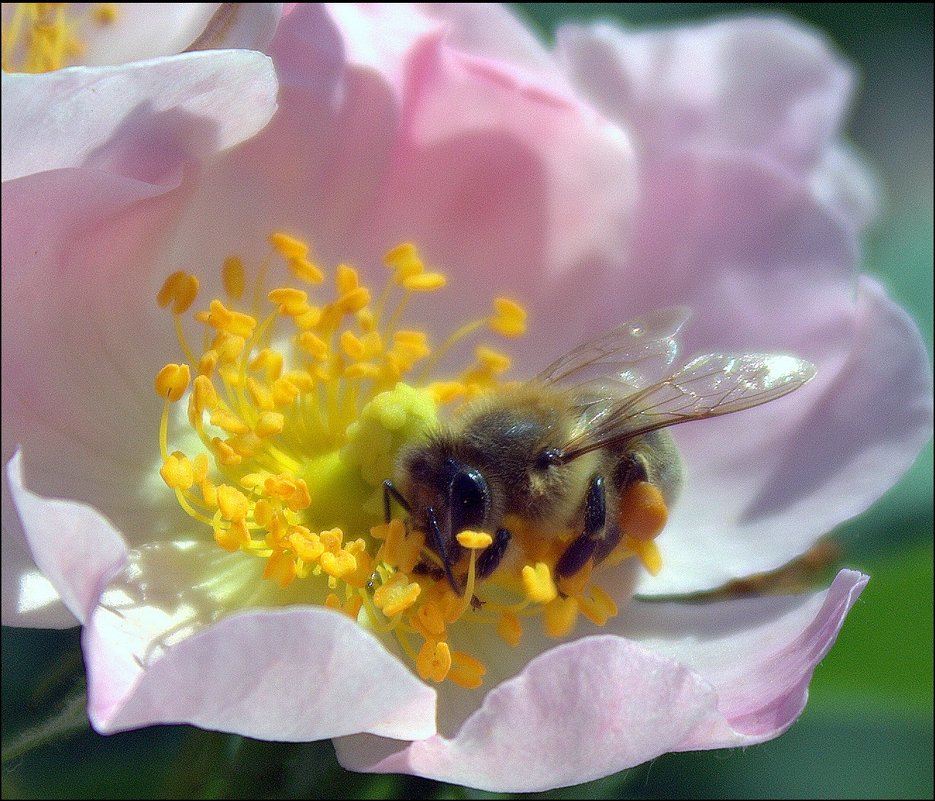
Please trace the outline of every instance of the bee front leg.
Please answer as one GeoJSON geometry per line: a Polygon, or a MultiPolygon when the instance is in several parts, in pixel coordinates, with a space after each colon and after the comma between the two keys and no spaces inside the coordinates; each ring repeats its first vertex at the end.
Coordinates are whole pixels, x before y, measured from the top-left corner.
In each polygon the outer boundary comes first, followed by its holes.
{"type": "Polygon", "coordinates": [[[494,537],[492,544],[486,548],[478,558],[476,564],[476,574],[479,579],[485,579],[493,573],[501,562],[505,553],[512,536],[510,532],[504,528],[499,528],[494,537]]]}
{"type": "Polygon", "coordinates": [[[603,538],[606,520],[606,499],[604,477],[596,474],[591,481],[585,501],[584,522],[584,531],[568,547],[557,562],[555,570],[557,578],[567,577],[576,574],[594,554],[597,547],[603,538]]]}
{"type": "Polygon", "coordinates": [[[383,483],[384,522],[389,524],[391,520],[391,499],[396,501],[403,509],[407,514],[411,514],[411,506],[405,498],[399,491],[391,480],[387,479],[383,483]]]}

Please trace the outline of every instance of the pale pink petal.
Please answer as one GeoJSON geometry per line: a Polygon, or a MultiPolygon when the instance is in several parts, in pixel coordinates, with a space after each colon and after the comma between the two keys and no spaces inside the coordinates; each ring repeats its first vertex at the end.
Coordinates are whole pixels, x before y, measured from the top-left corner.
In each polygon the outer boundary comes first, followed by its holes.
{"type": "Polygon", "coordinates": [[[159,582],[147,579],[137,585],[140,597],[125,596],[121,606],[110,591],[83,631],[83,643],[89,678],[89,716],[97,731],[108,733],[159,723],[190,723],[205,728],[276,740],[307,741],[364,731],[395,738],[422,738],[434,734],[435,693],[421,682],[375,638],[346,616],[320,607],[287,608],[237,613],[204,627],[189,619],[188,600],[160,594],[159,582]]]}
{"type": "Polygon", "coordinates": [[[878,283],[861,279],[854,328],[846,342],[845,356],[795,395],[761,408],[715,421],[686,425],[676,435],[686,464],[687,482],[669,523],[658,541],[665,563],[660,575],[640,583],[640,593],[661,594],[709,589],[736,578],[777,568],[807,550],[819,537],[840,522],[862,512],[904,473],[932,433],[932,387],[924,346],[912,319],[887,297],[878,283]]]}
{"type": "Polygon", "coordinates": [[[201,160],[251,137],[268,122],[276,108],[276,78],[269,57],[251,51],[210,51],[115,67],[77,68],[39,75],[2,74],[2,138],[6,142],[28,139],[30,147],[3,147],[2,176],[4,181],[47,170],[68,167],[91,167],[159,183],[168,163],[178,163],[184,158],[201,160]]]}
{"type": "Polygon", "coordinates": [[[676,747],[696,726],[714,714],[717,700],[710,687],[684,667],[656,655],[635,642],[606,636],[589,638],[558,646],[533,660],[519,676],[498,686],[484,697],[482,707],[468,719],[453,739],[437,736],[407,744],[361,735],[335,741],[338,759],[345,768],[368,772],[403,772],[499,792],[529,792],[587,781],[640,763],[676,747]]]}
{"type": "Polygon", "coordinates": [[[804,709],[812,672],[834,643],[846,616],[870,578],[852,570],[841,570],[829,589],[812,595],[794,596],[774,596],[691,604],[681,603],[633,603],[614,625],[655,652],[683,664],[711,684],[717,694],[719,718],[712,718],[696,729],[676,750],[706,749],[759,743],[777,736],[790,727],[804,709]]]}
{"type": "Polygon", "coordinates": [[[826,150],[810,177],[810,188],[815,197],[828,208],[837,210],[842,219],[849,222],[857,231],[861,231],[877,219],[880,212],[880,199],[883,194],[878,178],[869,164],[848,143],[838,143],[826,150]]]}
{"type": "Polygon", "coordinates": [[[562,28],[557,34],[560,57],[564,59],[578,88],[611,118],[628,127],[650,159],[671,150],[751,150],[801,174],[811,169],[838,130],[852,90],[851,70],[820,35],[780,18],[747,17],[692,26],[641,32],[627,31],[607,24],[562,28]]]}
{"type": "Polygon", "coordinates": [[[289,36],[289,65],[326,62],[326,78],[294,74],[284,89],[282,110],[260,138],[244,147],[242,159],[226,161],[204,184],[205,195],[196,198],[190,218],[198,226],[179,230],[181,249],[197,262],[216,263],[228,250],[251,253],[272,226],[307,232],[324,263],[347,261],[361,269],[364,279],[379,286],[383,282],[382,253],[402,240],[416,241],[432,267],[443,269],[450,279],[444,303],[415,303],[411,322],[441,338],[452,330],[452,323],[486,313],[493,295],[510,293],[535,307],[528,347],[516,349],[518,376],[541,368],[545,347],[564,351],[575,338],[594,333],[596,325],[620,321],[620,300],[612,304],[620,274],[615,270],[628,246],[636,178],[635,153],[619,131],[565,95],[548,90],[509,67],[470,57],[450,47],[438,34],[419,39],[399,77],[401,89],[371,67],[339,69],[341,50],[322,23],[300,39],[291,15],[283,22],[282,37],[289,36]],[[236,231],[210,211],[222,203],[242,222],[236,231]],[[613,305],[610,315],[591,317],[590,308],[613,305]],[[252,211],[276,207],[277,217],[252,211]],[[573,292],[575,311],[570,313],[568,299],[573,292]],[[250,197],[239,189],[250,185],[250,197]]]}
{"type": "MultiPolygon", "coordinates": [[[[104,584],[126,561],[126,546],[118,531],[92,507],[71,501],[43,498],[25,489],[23,485],[22,456],[18,452],[7,465],[6,474],[13,504],[22,522],[35,564],[54,587],[65,605],[78,621],[85,622],[97,602],[104,584]]],[[[36,613],[31,565],[23,561],[17,579],[3,575],[3,602],[4,624],[23,625],[22,614],[36,613]]],[[[55,610],[49,610],[49,622],[55,622],[55,610]]],[[[5,530],[4,541],[12,536],[5,530]]]]}
{"type": "Polygon", "coordinates": [[[689,750],[754,744],[782,734],[802,712],[812,671],[833,643],[847,613],[868,581],[855,571],[843,571],[828,591],[811,596],[764,598],[704,604],[633,604],[613,626],[630,639],[599,634],[556,647],[533,660],[520,675],[489,692],[480,707],[451,739],[437,736],[406,745],[364,734],[335,742],[340,763],[350,769],[371,772],[404,772],[500,792],[528,792],[575,784],[622,770],[672,750],[689,750]]]}
{"type": "Polygon", "coordinates": [[[435,3],[420,5],[421,11],[431,18],[445,22],[448,43],[455,49],[493,60],[507,63],[548,77],[551,82],[560,85],[564,80],[552,56],[532,30],[506,5],[487,3],[435,3]]]}

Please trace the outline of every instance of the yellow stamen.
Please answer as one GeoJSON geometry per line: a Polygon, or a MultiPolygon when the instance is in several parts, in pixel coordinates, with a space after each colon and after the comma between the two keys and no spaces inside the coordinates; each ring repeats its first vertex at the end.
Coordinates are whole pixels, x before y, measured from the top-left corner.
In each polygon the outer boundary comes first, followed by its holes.
{"type": "Polygon", "coordinates": [[[545,604],[555,599],[558,594],[557,588],[552,578],[549,566],[541,561],[534,566],[527,565],[522,568],[521,576],[526,598],[535,603],[545,604]]]}
{"type": "Polygon", "coordinates": [[[425,680],[431,679],[437,683],[444,681],[448,674],[452,664],[452,657],[448,644],[443,642],[426,641],[419,652],[416,664],[418,674],[425,680]]]}
{"type": "MultiPolygon", "coordinates": [[[[424,330],[399,326],[411,303],[446,284],[442,272],[428,272],[416,247],[409,242],[389,251],[384,259],[392,271],[375,306],[357,268],[339,264],[330,283],[324,283],[324,270],[310,259],[310,246],[292,236],[277,232],[269,237],[272,251],[257,269],[248,270],[236,255],[220,267],[227,302],[215,297],[191,312],[200,287],[194,275],[174,272],[159,291],[157,301],[170,311],[186,364],[165,365],[155,380],[156,392],[165,399],[159,430],[160,474],[183,508],[226,552],[264,560],[263,578],[288,591],[281,602],[319,603],[358,621],[376,635],[391,634],[423,679],[474,688],[484,682],[486,654],[475,651],[494,642],[516,648],[524,637],[521,617],[540,616],[547,636],[566,637],[579,615],[601,626],[618,612],[611,597],[593,581],[604,565],[636,556],[651,570],[661,565],[654,543],[666,507],[651,484],[624,492],[620,506],[623,540],[605,560],[555,582],[555,566],[573,534],[543,538],[531,522],[514,515],[501,522],[512,534],[506,558],[488,576],[478,577],[478,560],[494,540],[487,531],[456,531],[458,562],[446,565],[424,531],[419,507],[409,518],[382,523],[384,480],[395,479],[400,451],[439,427],[439,404],[468,399],[500,385],[511,359],[480,340],[473,342],[476,361],[455,380],[428,380],[441,358],[466,337],[490,332],[515,337],[525,330],[526,313],[517,302],[498,297],[489,316],[464,324],[435,348],[424,330]],[[188,430],[183,449],[174,450],[169,423],[185,425],[184,417],[170,414],[170,405],[188,393],[188,430]],[[184,328],[194,320],[206,326],[200,353],[191,347],[184,328]],[[483,626],[498,636],[473,638],[472,632],[483,626]],[[452,652],[449,635],[458,644],[485,643],[452,652]],[[283,283],[267,279],[274,268],[286,276],[283,283]],[[253,275],[251,291],[246,288],[246,275],[253,275]]],[[[415,506],[427,502],[418,496],[405,499],[415,506]]]]}

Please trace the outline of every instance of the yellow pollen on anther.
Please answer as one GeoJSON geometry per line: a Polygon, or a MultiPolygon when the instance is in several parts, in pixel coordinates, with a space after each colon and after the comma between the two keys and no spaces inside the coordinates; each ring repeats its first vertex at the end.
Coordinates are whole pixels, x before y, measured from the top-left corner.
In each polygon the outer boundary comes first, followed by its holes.
{"type": "Polygon", "coordinates": [[[156,394],[172,403],[181,399],[188,387],[190,379],[190,367],[186,364],[167,364],[158,373],[155,382],[156,394]]]}
{"type": "Polygon", "coordinates": [[[222,279],[225,291],[232,300],[239,300],[243,295],[246,284],[244,265],[239,257],[232,256],[225,259],[222,269],[222,279]]]}
{"type": "MultiPolygon", "coordinates": [[[[453,557],[446,563],[418,508],[400,518],[392,515],[407,504],[386,495],[385,480],[397,481],[400,454],[438,428],[444,408],[501,386],[511,358],[495,348],[498,337],[520,336],[526,329],[526,312],[518,302],[500,297],[485,316],[460,325],[438,341],[411,321],[409,306],[429,302],[448,283],[444,273],[430,270],[413,242],[387,250],[383,260],[391,270],[375,293],[364,280],[371,265],[326,267],[315,262],[308,244],[282,231],[269,236],[270,254],[254,266],[231,254],[217,263],[224,296],[199,299],[199,280],[182,270],[167,278],[156,298],[171,313],[182,356],[159,371],[154,386],[162,400],[157,471],[182,508],[230,558],[262,559],[262,578],[271,584],[262,594],[245,584],[242,597],[270,603],[316,603],[350,617],[379,637],[393,636],[422,679],[473,688],[482,685],[494,649],[520,646],[529,617],[537,616],[548,637],[565,637],[573,630],[578,613],[600,626],[618,612],[612,598],[594,582],[603,565],[635,557],[650,571],[662,565],[654,541],[665,506],[646,485],[620,499],[622,542],[596,567],[591,559],[573,575],[556,579],[555,566],[569,539],[538,538],[532,524],[509,516],[502,525],[512,534],[505,555],[492,553],[492,534],[474,529],[450,532],[453,557]],[[452,360],[468,341],[475,361],[456,373],[440,374],[439,365],[452,360]],[[186,407],[172,407],[188,394],[186,407]]],[[[427,503],[401,484],[402,499],[415,507],[427,503]]],[[[225,575],[256,576],[256,571],[231,571],[225,575]]]]}
{"type": "Polygon", "coordinates": [[[478,550],[484,549],[492,544],[492,538],[488,533],[470,530],[464,530],[457,535],[456,538],[459,544],[467,549],[478,550]]]}
{"type": "Polygon", "coordinates": [[[448,644],[444,642],[434,642],[430,640],[425,642],[418,654],[416,662],[417,671],[421,678],[439,683],[446,679],[452,664],[452,656],[448,644]]]}
{"type": "Polygon", "coordinates": [[[534,603],[544,604],[553,600],[558,594],[557,588],[552,578],[549,566],[542,562],[537,562],[535,566],[527,565],[522,568],[521,574],[523,587],[527,598],[534,603]]]}

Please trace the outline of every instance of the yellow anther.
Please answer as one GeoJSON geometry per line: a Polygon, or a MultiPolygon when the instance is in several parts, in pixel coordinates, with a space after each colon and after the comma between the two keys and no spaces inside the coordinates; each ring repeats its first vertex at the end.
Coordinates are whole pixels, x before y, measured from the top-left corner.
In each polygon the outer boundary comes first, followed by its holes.
{"type": "Polygon", "coordinates": [[[168,456],[160,470],[160,474],[169,488],[187,490],[193,485],[195,480],[193,466],[189,459],[181,452],[176,451],[168,456]]]}
{"type": "Polygon", "coordinates": [[[438,273],[432,273],[426,272],[415,275],[411,275],[402,280],[402,284],[407,290],[425,292],[437,290],[445,286],[447,282],[445,275],[438,273]]]}
{"type": "Polygon", "coordinates": [[[293,275],[302,280],[312,284],[320,284],[324,279],[324,272],[319,266],[305,257],[296,256],[288,259],[288,266],[293,275]]]}
{"type": "Polygon", "coordinates": [[[244,266],[240,258],[232,255],[225,260],[222,267],[222,280],[225,291],[229,297],[235,300],[239,300],[242,296],[244,292],[246,283],[244,266]]]}
{"type": "Polygon", "coordinates": [[[415,616],[420,629],[427,635],[427,639],[440,639],[444,636],[446,629],[446,624],[438,605],[430,601],[420,605],[417,610],[415,616]]]}
{"type": "Polygon", "coordinates": [[[558,596],[543,607],[543,624],[546,634],[554,638],[564,637],[571,633],[575,625],[577,618],[578,606],[575,598],[558,596]]]}
{"type": "Polygon", "coordinates": [[[307,563],[312,563],[318,560],[324,552],[325,548],[317,534],[311,532],[306,528],[302,526],[294,526],[290,532],[289,537],[289,543],[294,550],[297,556],[307,563]]]}
{"type": "Polygon", "coordinates": [[[340,264],[336,269],[335,283],[339,296],[343,296],[360,288],[359,274],[357,270],[346,264],[340,264]]]}
{"type": "Polygon", "coordinates": [[[273,581],[283,589],[287,588],[296,578],[296,567],[294,559],[282,553],[273,553],[267,560],[262,577],[273,581]]]}
{"type": "Polygon", "coordinates": [[[310,306],[306,312],[293,318],[294,325],[301,331],[306,331],[318,325],[322,318],[323,313],[321,308],[314,306],[310,306]]]}
{"type": "Polygon", "coordinates": [[[237,489],[228,485],[223,484],[218,486],[217,490],[218,500],[218,506],[224,518],[234,521],[244,519],[249,511],[249,502],[246,496],[237,489]]]}
{"type": "Polygon", "coordinates": [[[260,437],[269,437],[281,433],[285,426],[285,418],[283,414],[275,412],[263,412],[253,429],[255,434],[260,437]]]}
{"type": "Polygon", "coordinates": [[[366,352],[364,344],[352,331],[345,331],[341,335],[340,342],[342,349],[347,356],[352,359],[364,359],[366,352]]]}
{"type": "Polygon", "coordinates": [[[213,349],[209,349],[203,353],[199,361],[198,368],[198,374],[209,378],[213,376],[214,372],[219,360],[219,355],[217,351],[213,349]]]}
{"type": "Polygon", "coordinates": [[[350,379],[371,378],[378,378],[380,375],[380,369],[376,364],[365,362],[357,362],[348,366],[344,371],[344,376],[350,379]]]}
{"type": "Polygon", "coordinates": [[[466,392],[465,385],[459,381],[445,381],[441,382],[434,382],[429,385],[429,390],[436,404],[441,405],[448,404],[459,398],[464,396],[466,392]]]}
{"type": "Polygon", "coordinates": [[[412,606],[417,599],[421,591],[420,585],[416,583],[410,583],[405,575],[401,573],[395,573],[388,582],[382,585],[374,592],[373,599],[375,605],[388,617],[394,617],[412,606]]]}
{"type": "Polygon", "coordinates": [[[626,536],[639,540],[652,540],[662,531],[667,521],[668,512],[664,498],[658,487],[651,483],[643,481],[638,481],[628,486],[622,491],[619,506],[619,522],[621,530],[626,536]]]}
{"type": "Polygon", "coordinates": [[[556,586],[552,578],[549,566],[542,562],[537,562],[534,567],[529,565],[524,566],[521,574],[524,591],[527,598],[532,602],[545,604],[555,599],[558,593],[556,586]]]}
{"type": "Polygon", "coordinates": [[[278,305],[278,310],[281,315],[288,316],[297,316],[303,314],[309,310],[308,300],[308,296],[306,292],[292,287],[281,287],[271,290],[268,294],[268,299],[273,303],[278,305]]]}
{"type": "Polygon", "coordinates": [[[207,479],[208,467],[209,467],[207,454],[201,453],[197,455],[192,463],[193,469],[193,478],[195,483],[199,485],[207,479]]]}
{"type": "Polygon", "coordinates": [[[155,390],[157,395],[173,403],[181,399],[188,387],[190,376],[190,367],[186,364],[167,364],[158,373],[155,380],[155,390]]]}
{"type": "Polygon", "coordinates": [[[275,250],[286,259],[307,257],[309,250],[309,246],[300,240],[283,232],[276,232],[271,234],[268,241],[275,250]]]}
{"type": "Polygon", "coordinates": [[[365,287],[359,287],[341,295],[337,304],[339,309],[346,314],[355,313],[362,309],[370,303],[370,291],[365,287]]]}
{"type": "Polygon", "coordinates": [[[281,407],[290,404],[297,398],[300,393],[299,388],[291,381],[282,377],[274,381],[272,387],[272,397],[275,407],[281,407]]]}
{"type": "Polygon", "coordinates": [[[209,303],[209,310],[196,312],[195,319],[216,329],[237,337],[247,338],[251,335],[257,323],[253,317],[247,314],[227,309],[219,299],[215,298],[209,303]]]}
{"type": "Polygon", "coordinates": [[[192,397],[195,410],[199,415],[205,411],[212,411],[218,407],[219,402],[218,397],[212,382],[206,375],[197,375],[193,385],[193,392],[192,397]]]}
{"type": "Polygon", "coordinates": [[[164,309],[171,301],[173,314],[183,314],[196,299],[199,287],[199,280],[193,275],[179,271],[170,275],[165,281],[157,294],[157,304],[164,309]]]}
{"type": "Polygon", "coordinates": [[[238,464],[242,461],[242,457],[226,442],[215,436],[211,442],[211,449],[220,465],[233,466],[238,464]]]}
{"type": "Polygon", "coordinates": [[[215,337],[212,343],[212,349],[217,352],[219,360],[224,363],[232,364],[238,361],[245,346],[245,340],[243,336],[236,335],[225,331],[220,331],[215,337]]]}
{"type": "Polygon", "coordinates": [[[283,355],[278,351],[268,348],[262,348],[250,363],[250,369],[257,372],[263,372],[267,381],[272,381],[281,376],[284,363],[283,355]]]}
{"type": "Polygon", "coordinates": [[[256,408],[265,411],[272,411],[275,407],[272,393],[270,389],[262,384],[252,377],[248,376],[246,380],[246,387],[251,400],[256,408]]]}
{"type": "Polygon", "coordinates": [[[444,681],[451,667],[452,659],[449,647],[446,642],[437,642],[430,640],[424,643],[416,659],[417,672],[424,681],[430,679],[438,683],[444,681]]]}
{"type": "Polygon", "coordinates": [[[618,609],[613,599],[598,585],[591,585],[591,598],[584,595],[577,596],[578,607],[581,614],[596,625],[603,626],[611,618],[617,615],[618,609]]]}
{"type": "Polygon", "coordinates": [[[499,297],[494,300],[494,315],[488,321],[489,327],[496,332],[507,337],[517,337],[525,333],[527,314],[524,308],[514,301],[503,297],[499,297]]]}
{"type": "Polygon", "coordinates": [[[451,654],[451,667],[446,678],[467,689],[474,689],[481,686],[483,682],[483,678],[486,673],[486,668],[482,662],[464,652],[456,651],[451,654]]]}
{"type": "Polygon", "coordinates": [[[456,535],[457,542],[465,548],[473,550],[479,550],[487,548],[493,541],[491,536],[484,532],[469,530],[464,530],[456,535]]]}
{"type": "Polygon", "coordinates": [[[415,246],[408,241],[393,248],[384,255],[384,263],[395,271],[394,280],[401,285],[408,278],[424,272],[424,265],[415,246]]]}
{"type": "Polygon", "coordinates": [[[268,496],[281,499],[291,511],[300,511],[308,507],[311,503],[310,495],[306,481],[302,479],[296,479],[286,475],[268,477],[264,484],[265,491],[268,496]]]}
{"type": "Polygon", "coordinates": [[[240,418],[228,410],[219,407],[210,415],[210,423],[215,426],[231,434],[243,434],[249,431],[250,427],[240,418]]]}
{"type": "Polygon", "coordinates": [[[357,567],[357,561],[353,555],[343,550],[336,553],[329,551],[323,552],[319,559],[322,569],[329,575],[339,579],[343,579],[355,571],[357,567]]]}
{"type": "Polygon", "coordinates": [[[107,26],[114,24],[119,18],[119,11],[118,4],[102,3],[96,4],[92,12],[94,21],[100,25],[107,26]]]}
{"type": "Polygon", "coordinates": [[[343,532],[339,527],[319,532],[320,537],[327,550],[336,553],[341,547],[343,540],[343,532]]]}
{"type": "Polygon", "coordinates": [[[508,644],[512,647],[516,647],[521,640],[522,634],[522,626],[518,617],[514,614],[510,612],[505,612],[500,615],[498,620],[496,629],[499,636],[508,644]]]}
{"type": "Polygon", "coordinates": [[[663,565],[661,553],[655,541],[653,540],[639,540],[628,537],[625,537],[624,542],[627,547],[635,553],[646,570],[653,576],[657,575],[661,570],[663,565]]]}
{"type": "Polygon", "coordinates": [[[475,354],[480,364],[494,375],[498,375],[508,371],[511,365],[511,359],[507,356],[487,347],[480,346],[475,349],[475,354]]]}
{"type": "Polygon", "coordinates": [[[243,520],[237,520],[232,522],[227,526],[215,525],[213,531],[215,540],[223,549],[233,552],[249,544],[250,540],[249,532],[243,520]]]}
{"type": "Polygon", "coordinates": [[[563,594],[575,596],[583,592],[590,580],[594,565],[593,559],[589,559],[573,574],[569,576],[564,576],[559,579],[558,585],[563,594]]]}
{"type": "Polygon", "coordinates": [[[329,350],[327,342],[320,337],[310,331],[305,331],[297,337],[299,346],[317,360],[324,361],[328,356],[329,350]]]}

